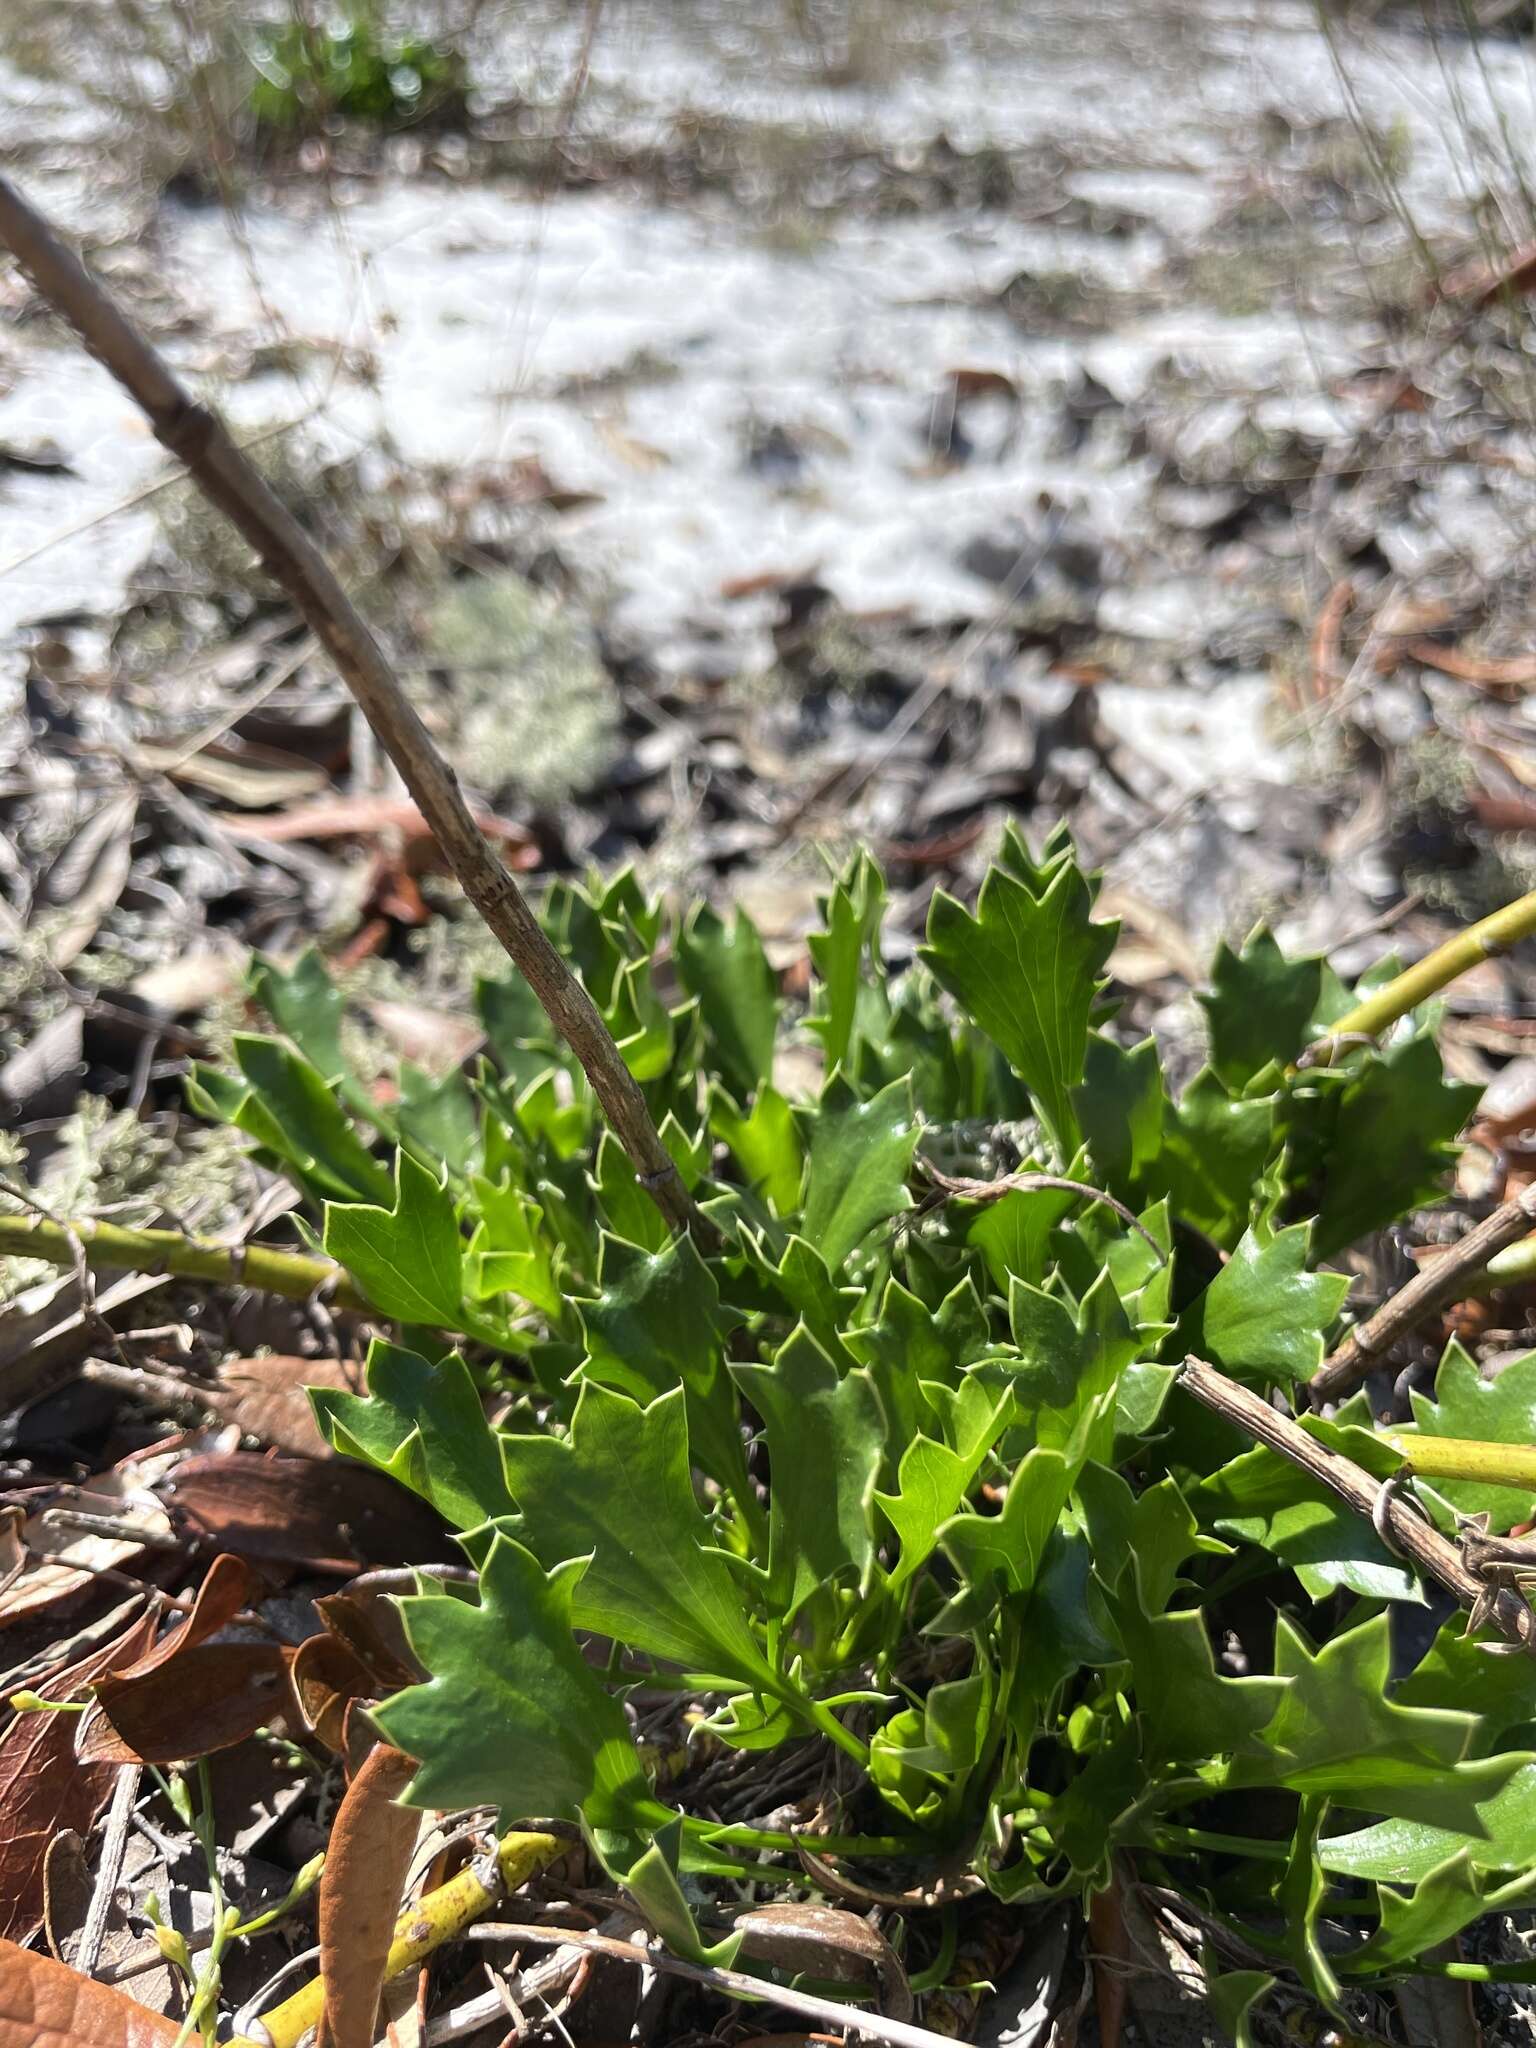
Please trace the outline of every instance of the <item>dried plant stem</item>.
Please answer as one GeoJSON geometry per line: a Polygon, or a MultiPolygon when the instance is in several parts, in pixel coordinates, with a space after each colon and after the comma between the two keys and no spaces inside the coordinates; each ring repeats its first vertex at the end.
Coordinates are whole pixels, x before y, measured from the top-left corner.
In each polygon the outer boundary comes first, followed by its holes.
{"type": "Polygon", "coordinates": [[[1520,939],[1536,934],[1536,894],[1535,890],[1458,933],[1337,1020],[1304,1053],[1299,1065],[1328,1065],[1339,1045],[1360,1038],[1375,1038],[1403,1016],[1480,962],[1503,954],[1520,939]]]}
{"type": "Polygon", "coordinates": [[[1338,1398],[1360,1383],[1396,1340],[1439,1307],[1500,1282],[1501,1276],[1486,1271],[1490,1261],[1536,1227],[1536,1188],[1536,1184],[1502,1205],[1448,1251],[1422,1268],[1407,1285],[1346,1337],[1306,1385],[1314,1404],[1338,1398]]]}
{"type": "Polygon", "coordinates": [[[1422,1517],[1391,1495],[1388,1483],[1377,1481],[1345,1457],[1316,1441],[1291,1418],[1278,1412],[1258,1394],[1234,1382],[1201,1359],[1187,1357],[1178,1383],[1199,1402],[1294,1464],[1368,1522],[1380,1513],[1402,1555],[1448,1590],[1464,1606],[1489,1620],[1507,1640],[1536,1656],[1536,1613],[1512,1588],[1493,1588],[1469,1570],[1456,1546],[1431,1527],[1422,1517]]]}
{"type": "Polygon", "coordinates": [[[641,1967],[652,1968],[735,1996],[753,1998],[851,2034],[890,2044],[892,2048],[951,2048],[948,2038],[924,2027],[857,2008],[734,1970],[695,1964],[674,1956],[656,1944],[641,1945],[591,1932],[526,1923],[483,1923],[474,1930],[474,1938],[578,1947],[641,1967]]]}
{"type": "Polygon", "coordinates": [[[593,1002],[548,940],[516,882],[475,824],[456,779],[407,697],[373,635],[321,554],[211,411],[194,402],[152,347],[12,183],[0,177],[0,235],[37,289],[144,412],[158,440],[182,463],[205,496],[238,527],[324,647],[399,771],[461,886],[575,1053],[640,1180],[670,1225],[712,1240],[714,1233],[693,1203],[653,1123],[644,1098],[593,1002]]]}

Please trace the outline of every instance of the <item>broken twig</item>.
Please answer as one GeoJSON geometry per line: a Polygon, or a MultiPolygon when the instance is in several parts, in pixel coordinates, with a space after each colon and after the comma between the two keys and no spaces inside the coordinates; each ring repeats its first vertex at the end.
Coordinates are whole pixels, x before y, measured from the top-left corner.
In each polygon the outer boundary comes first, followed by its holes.
{"type": "Polygon", "coordinates": [[[1442,1256],[1432,1261],[1372,1315],[1344,1338],[1306,1385],[1313,1405],[1338,1398],[1362,1382],[1393,1343],[1434,1311],[1471,1292],[1489,1259],[1536,1227],[1536,1188],[1535,1184],[1502,1205],[1442,1256]]]}

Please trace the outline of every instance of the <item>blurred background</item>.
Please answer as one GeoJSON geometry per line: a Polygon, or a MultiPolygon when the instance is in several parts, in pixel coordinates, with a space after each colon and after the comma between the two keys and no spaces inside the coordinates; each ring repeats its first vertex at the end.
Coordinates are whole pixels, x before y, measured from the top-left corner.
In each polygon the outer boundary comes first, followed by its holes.
{"type": "MultiPolygon", "coordinates": [[[[8,0],[0,24],[2,156],[312,527],[374,622],[503,844],[529,872],[635,861],[647,884],[745,902],[793,991],[828,870],[868,843],[889,866],[895,946],[913,942],[933,888],[973,885],[1007,817],[1070,820],[1126,925],[1113,973],[1174,1040],[1212,942],[1264,918],[1351,974],[1394,945],[1410,951],[1535,883],[1536,77],[1531,0],[1309,6],[1285,0],[766,0],[530,0],[8,0]]],[[[17,1124],[87,1118],[71,1208],[101,1192],[102,1131],[176,1092],[172,1069],[236,1015],[242,949],[321,942],[393,1050],[451,1065],[482,937],[433,911],[453,900],[366,731],[245,548],[187,491],[124,398],[5,266],[0,282],[0,1105],[17,1124]]],[[[1454,992],[1448,1055],[1472,1079],[1535,1049],[1528,993],[1492,962],[1454,992]]]]}

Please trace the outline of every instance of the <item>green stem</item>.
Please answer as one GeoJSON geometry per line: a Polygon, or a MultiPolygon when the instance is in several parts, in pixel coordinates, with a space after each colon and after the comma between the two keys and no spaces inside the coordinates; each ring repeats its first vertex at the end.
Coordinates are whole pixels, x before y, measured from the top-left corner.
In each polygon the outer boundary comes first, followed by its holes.
{"type": "Polygon", "coordinates": [[[787,1687],[782,1695],[785,1705],[805,1719],[856,1762],[866,1772],[871,1758],[868,1746],[843,1725],[832,1711],[820,1702],[808,1699],[787,1687]]]}
{"type": "Polygon", "coordinates": [[[1461,931],[1334,1022],[1311,1047],[1314,1059],[1326,1057],[1326,1047],[1353,1036],[1377,1037],[1397,1021],[1459,976],[1482,962],[1505,952],[1518,940],[1536,933],[1536,890],[1461,931]]]}
{"type": "Polygon", "coordinates": [[[1480,1275],[1470,1276],[1467,1285],[1469,1293],[1487,1291],[1494,1287],[1517,1286],[1536,1282],[1536,1233],[1517,1241],[1491,1257],[1480,1275]]]}
{"type": "MultiPolygon", "coordinates": [[[[35,1258],[62,1268],[74,1267],[80,1253],[91,1270],[122,1270],[170,1274],[215,1285],[242,1286],[297,1301],[308,1300],[324,1287],[336,1306],[363,1314],[381,1315],[343,1268],[331,1262],[259,1244],[232,1248],[203,1243],[176,1230],[127,1228],[104,1220],[82,1219],[63,1225],[25,1215],[0,1213],[0,1257],[35,1258]]],[[[516,1355],[522,1347],[516,1336],[464,1309],[459,1326],[463,1333],[504,1353],[516,1355]]]]}
{"type": "Polygon", "coordinates": [[[913,1857],[932,1851],[933,1843],[895,1835],[798,1835],[785,1831],[758,1828],[743,1824],[713,1824],[688,1817],[684,1822],[691,1832],[696,1827],[702,1840],[712,1846],[749,1848],[794,1854],[801,1845],[817,1854],[840,1856],[913,1857]]]}
{"type": "Polygon", "coordinates": [[[1455,1961],[1436,1961],[1420,1958],[1400,1974],[1408,1976],[1428,1976],[1475,1983],[1536,1983],[1536,1961],[1480,1963],[1455,1961]]]}
{"type": "Polygon", "coordinates": [[[293,1300],[306,1300],[328,1285],[338,1306],[367,1313],[373,1307],[341,1267],[296,1253],[258,1245],[235,1249],[202,1243],[175,1230],[128,1228],[105,1221],[82,1219],[66,1227],[24,1215],[0,1214],[0,1257],[35,1258],[66,1269],[75,1265],[79,1251],[92,1270],[124,1269],[149,1273],[163,1272],[214,1284],[245,1286],[293,1300]]]}
{"type": "Polygon", "coordinates": [[[1288,1844],[1276,1840],[1251,1838],[1168,1823],[1158,1823],[1147,1831],[1146,1840],[1150,1846],[1173,1854],[1201,1851],[1227,1853],[1251,1859],[1284,1862],[1288,1854],[1288,1844]]]}
{"type": "Polygon", "coordinates": [[[1536,1446],[1472,1440],[1385,1430],[1381,1438],[1403,1457],[1406,1472],[1432,1479],[1477,1481],[1482,1483],[1536,1489],[1536,1446]]]}

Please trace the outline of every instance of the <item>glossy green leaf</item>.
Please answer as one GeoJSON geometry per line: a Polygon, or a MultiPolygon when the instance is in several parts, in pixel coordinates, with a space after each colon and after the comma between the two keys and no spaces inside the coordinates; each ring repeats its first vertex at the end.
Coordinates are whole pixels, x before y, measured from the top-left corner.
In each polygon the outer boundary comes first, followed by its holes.
{"type": "Polygon", "coordinates": [[[873,1226],[912,1207],[907,1185],[918,1136],[909,1081],[895,1081],[869,1101],[861,1101],[840,1074],[833,1077],[822,1094],[811,1133],[801,1233],[835,1275],[873,1226]]]}
{"type": "Polygon", "coordinates": [[[277,1026],[327,1082],[334,1083],[348,1074],[349,1066],[341,1042],[341,1027],[346,1005],[316,948],[308,945],[287,972],[276,961],[260,956],[253,958],[247,974],[249,989],[277,1026]]]}
{"type": "MultiPolygon", "coordinates": [[[[1529,1446],[1536,1443],[1536,1351],[1502,1365],[1495,1378],[1484,1378],[1473,1360],[1455,1340],[1446,1348],[1436,1376],[1433,1399],[1415,1390],[1411,1397],[1418,1434],[1529,1446]]],[[[1433,1490],[1464,1515],[1489,1514],[1491,1531],[1503,1532],[1532,1518],[1532,1489],[1477,1482],[1434,1479],[1433,1490]]]]}
{"type": "Polygon", "coordinates": [[[479,1113],[474,1095],[464,1075],[454,1070],[434,1077],[408,1061],[402,1061],[399,1072],[400,1097],[395,1119],[401,1136],[418,1150],[446,1163],[455,1173],[467,1172],[479,1152],[479,1113]]]}
{"type": "Polygon", "coordinates": [[[989,1332],[983,1304],[970,1277],[964,1278],[933,1311],[895,1278],[887,1282],[876,1321],[847,1333],[847,1349],[869,1367],[886,1420],[888,1438],[897,1454],[924,1428],[932,1432],[933,1409],[923,1387],[929,1382],[956,1388],[964,1369],[981,1356],[988,1346],[989,1332]]]}
{"type": "Polygon", "coordinates": [[[901,1550],[888,1579],[892,1591],[906,1584],[932,1553],[940,1530],[964,1500],[990,1448],[1004,1426],[1013,1401],[1007,1389],[1000,1394],[969,1378],[953,1398],[951,1426],[953,1445],[918,1436],[900,1459],[897,1493],[877,1493],[876,1500],[900,1540],[901,1550]]]}
{"type": "Polygon", "coordinates": [[[1317,1848],[1320,1831],[1328,1811],[1328,1799],[1310,1794],[1301,1800],[1287,1861],[1273,1894],[1285,1949],[1300,1981],[1320,2003],[1337,2013],[1340,1984],[1320,1937],[1319,1919],[1327,1893],[1327,1878],[1319,1862],[1317,1848]]]}
{"type": "MultiPolygon", "coordinates": [[[[1346,1508],[1337,1496],[1266,1446],[1256,1446],[1224,1463],[1192,1492],[1191,1501],[1203,1524],[1237,1541],[1260,1548],[1294,1570],[1311,1598],[1320,1601],[1341,1586],[1366,1598],[1424,1603],[1425,1594],[1414,1570],[1387,1550],[1365,1519],[1346,1508]]],[[[1301,1419],[1308,1434],[1382,1478],[1392,1472],[1395,1453],[1371,1432],[1309,1416],[1301,1419]]]]}
{"type": "Polygon", "coordinates": [[[248,1088],[230,1119],[280,1159],[291,1163],[320,1197],[388,1200],[389,1173],[355,1134],[336,1097],[316,1068],[276,1039],[252,1034],[235,1034],[232,1050],[248,1088]]]}
{"type": "Polygon", "coordinates": [[[1461,1830],[1400,1817],[1323,1839],[1318,1850],[1324,1867],[1335,1874],[1398,1883],[1417,1883],[1450,1858],[1463,1852],[1477,1870],[1527,1872],[1536,1867],[1536,1755],[1518,1753],[1459,1765],[1456,1772],[1465,1794],[1470,1826],[1461,1830]]]}
{"type": "Polygon", "coordinates": [[[857,1026],[861,1009],[868,1009],[872,998],[880,1003],[873,966],[877,959],[886,892],[882,875],[868,854],[860,854],[847,877],[838,883],[822,906],[826,929],[810,934],[807,944],[819,984],[808,1027],[821,1038],[828,1073],[850,1062],[858,1047],[857,1026]]]}
{"type": "Polygon", "coordinates": [[[716,1280],[686,1233],[655,1254],[606,1234],[602,1240],[598,1299],[576,1303],[588,1345],[583,1375],[630,1394],[643,1403],[681,1386],[685,1393],[690,1444],[698,1463],[738,1494],[746,1487],[745,1462],[735,1394],[724,1364],[724,1339],[738,1319],[722,1306],[716,1280]]]}
{"type": "Polygon", "coordinates": [[[884,1447],[884,1423],[870,1375],[861,1368],[841,1376],[802,1323],[768,1364],[733,1366],[732,1376],[765,1421],[771,1476],[768,1599],[773,1610],[788,1621],[819,1586],[850,1578],[864,1591],[875,1563],[872,1499],[884,1447]]]}
{"type": "Polygon", "coordinates": [[[968,1227],[967,1242],[981,1250],[993,1283],[999,1292],[1006,1294],[1013,1277],[1029,1281],[1046,1270],[1052,1234],[1081,1198],[1068,1189],[1048,1188],[1014,1189],[982,1208],[968,1227]]]}
{"type": "Polygon", "coordinates": [[[975,1369],[990,1382],[1010,1385],[1020,1421],[1032,1441],[1061,1447],[1073,1437],[1082,1418],[1092,1410],[1095,1426],[1087,1446],[1090,1456],[1108,1455],[1114,1431],[1113,1403],[1107,1400],[1143,1346],[1142,1334],[1130,1326],[1108,1271],[1101,1273],[1075,1310],[1057,1297],[1015,1279],[1008,1290],[1009,1319],[1018,1353],[1014,1359],[1001,1351],[975,1369]]]}
{"type": "Polygon", "coordinates": [[[1317,955],[1287,959],[1267,927],[1261,924],[1248,936],[1240,952],[1234,952],[1223,942],[1218,945],[1212,966],[1210,990],[1198,998],[1207,1015],[1211,1065],[1225,1085],[1239,1093],[1267,1065],[1292,1063],[1306,1044],[1322,988],[1323,962],[1317,955]]]}
{"type": "Polygon", "coordinates": [[[974,1588],[994,1581],[1001,1592],[1017,1594],[1031,1590],[1040,1569],[1050,1537],[1071,1492],[1076,1474],[1073,1464],[1063,1451],[1036,1446],[1015,1467],[999,1513],[985,1515],[970,1513],[953,1516],[938,1529],[937,1540],[967,1584],[974,1588]]]}
{"type": "Polygon", "coordinates": [[[502,1292],[510,1292],[552,1320],[560,1319],[565,1300],[556,1277],[553,1248],[544,1228],[543,1210],[538,1202],[509,1183],[497,1185],[478,1175],[472,1184],[477,1222],[464,1262],[474,1298],[483,1300],[502,1292]]]}
{"type": "Polygon", "coordinates": [[[1412,1966],[1487,1913],[1516,1910],[1536,1899],[1536,1872],[1524,1872],[1502,1885],[1491,1885],[1486,1873],[1476,1867],[1466,1850],[1459,1851],[1421,1877],[1407,1896],[1382,1884],[1376,1887],[1380,1926],[1368,1942],[1341,1960],[1340,1968],[1349,1976],[1412,1966]]]}
{"type": "Polygon", "coordinates": [[[1290,1680],[1283,1703],[1263,1737],[1268,1762],[1262,1767],[1240,1765],[1234,1783],[1258,1783],[1270,1776],[1299,1792],[1325,1794],[1342,1803],[1438,1828],[1465,1831],[1477,1825],[1477,1810],[1500,1771],[1509,1774],[1509,1759],[1463,1762],[1475,1733],[1475,1717],[1455,1710],[1402,1706],[1390,1697],[1390,1629],[1385,1613],[1347,1630],[1315,1651],[1286,1616],[1277,1620],[1275,1663],[1277,1674],[1290,1680]]]}
{"type": "Polygon", "coordinates": [[[397,1154],[393,1207],[331,1202],[326,1205],[323,1242],[327,1253],[350,1272],[379,1309],[406,1322],[451,1329],[461,1327],[463,1315],[463,1245],[451,1195],[428,1169],[402,1151],[397,1154]]]}
{"type": "Polygon", "coordinates": [[[1018,1071],[1064,1158],[1075,1151],[1080,1136],[1072,1097],[1083,1078],[1089,1022],[1118,926],[1091,920],[1093,893],[1081,870],[1069,858],[1028,871],[1027,879],[1003,867],[992,867],[983,883],[974,917],[949,894],[939,891],[931,904],[923,961],[1018,1071]]]}
{"type": "Polygon", "coordinates": [[[1262,1225],[1246,1231],[1227,1262],[1181,1320],[1176,1342],[1179,1356],[1192,1352],[1246,1384],[1257,1386],[1308,1379],[1323,1361],[1326,1334],[1336,1319],[1350,1285],[1348,1276],[1308,1271],[1308,1228],[1300,1224],[1275,1232],[1262,1225]]]}
{"type": "Polygon", "coordinates": [[[321,1430],[335,1449],[374,1465],[427,1499],[451,1525],[466,1531],[512,1511],[498,1439],[486,1419],[479,1394],[462,1359],[454,1352],[433,1363],[406,1349],[375,1340],[369,1351],[366,1373],[367,1398],[332,1388],[311,1389],[310,1400],[321,1430]]]}
{"type": "Polygon", "coordinates": [[[1203,1955],[1207,1997],[1214,2017],[1235,2048],[1254,2048],[1257,2038],[1253,2023],[1254,2009],[1276,1984],[1275,1976],[1260,1970],[1222,1970],[1212,1952],[1203,1955]]]}
{"type": "Polygon", "coordinates": [[[476,1603],[441,1594],[405,1598],[400,1604],[412,1647],[433,1677],[399,1694],[376,1713],[387,1739],[419,1761],[409,1796],[415,1805],[442,1808],[495,1804],[505,1820],[586,1818],[592,1825],[631,1828],[658,1826],[673,1818],[652,1796],[620,1702],[607,1694],[573,1640],[573,1599],[587,1566],[580,1559],[559,1563],[547,1575],[530,1552],[504,1533],[497,1535],[481,1565],[476,1603]]]}
{"type": "Polygon", "coordinates": [[[1417,1035],[1369,1056],[1338,1097],[1314,1237],[1316,1255],[1324,1258],[1427,1201],[1438,1192],[1453,1155],[1450,1146],[1476,1106],[1479,1090],[1445,1078],[1439,1051],[1429,1035],[1417,1035]]]}
{"type": "Polygon", "coordinates": [[[522,1536],[546,1563],[590,1555],[593,1563],[573,1596],[576,1623],[688,1670],[725,1675],[747,1691],[782,1692],[749,1621],[739,1582],[722,1552],[715,1548],[693,1492],[684,1390],[680,1387],[643,1407],[594,1380],[584,1382],[568,1438],[521,1434],[503,1439],[507,1483],[522,1513],[522,1536]]]}
{"type": "Polygon", "coordinates": [[[725,1084],[744,1099],[771,1076],[777,1023],[778,985],[754,925],[738,907],[729,927],[708,905],[700,905],[679,931],[674,949],[678,973],[685,990],[698,999],[708,1045],[725,1084]]]}
{"type": "Polygon", "coordinates": [[[787,1100],[768,1083],[757,1089],[750,1112],[744,1115],[724,1091],[717,1088],[710,1093],[710,1126],[732,1153],[748,1185],[758,1191],[776,1216],[787,1217],[798,1206],[804,1167],[804,1147],[793,1111],[787,1100]]]}

